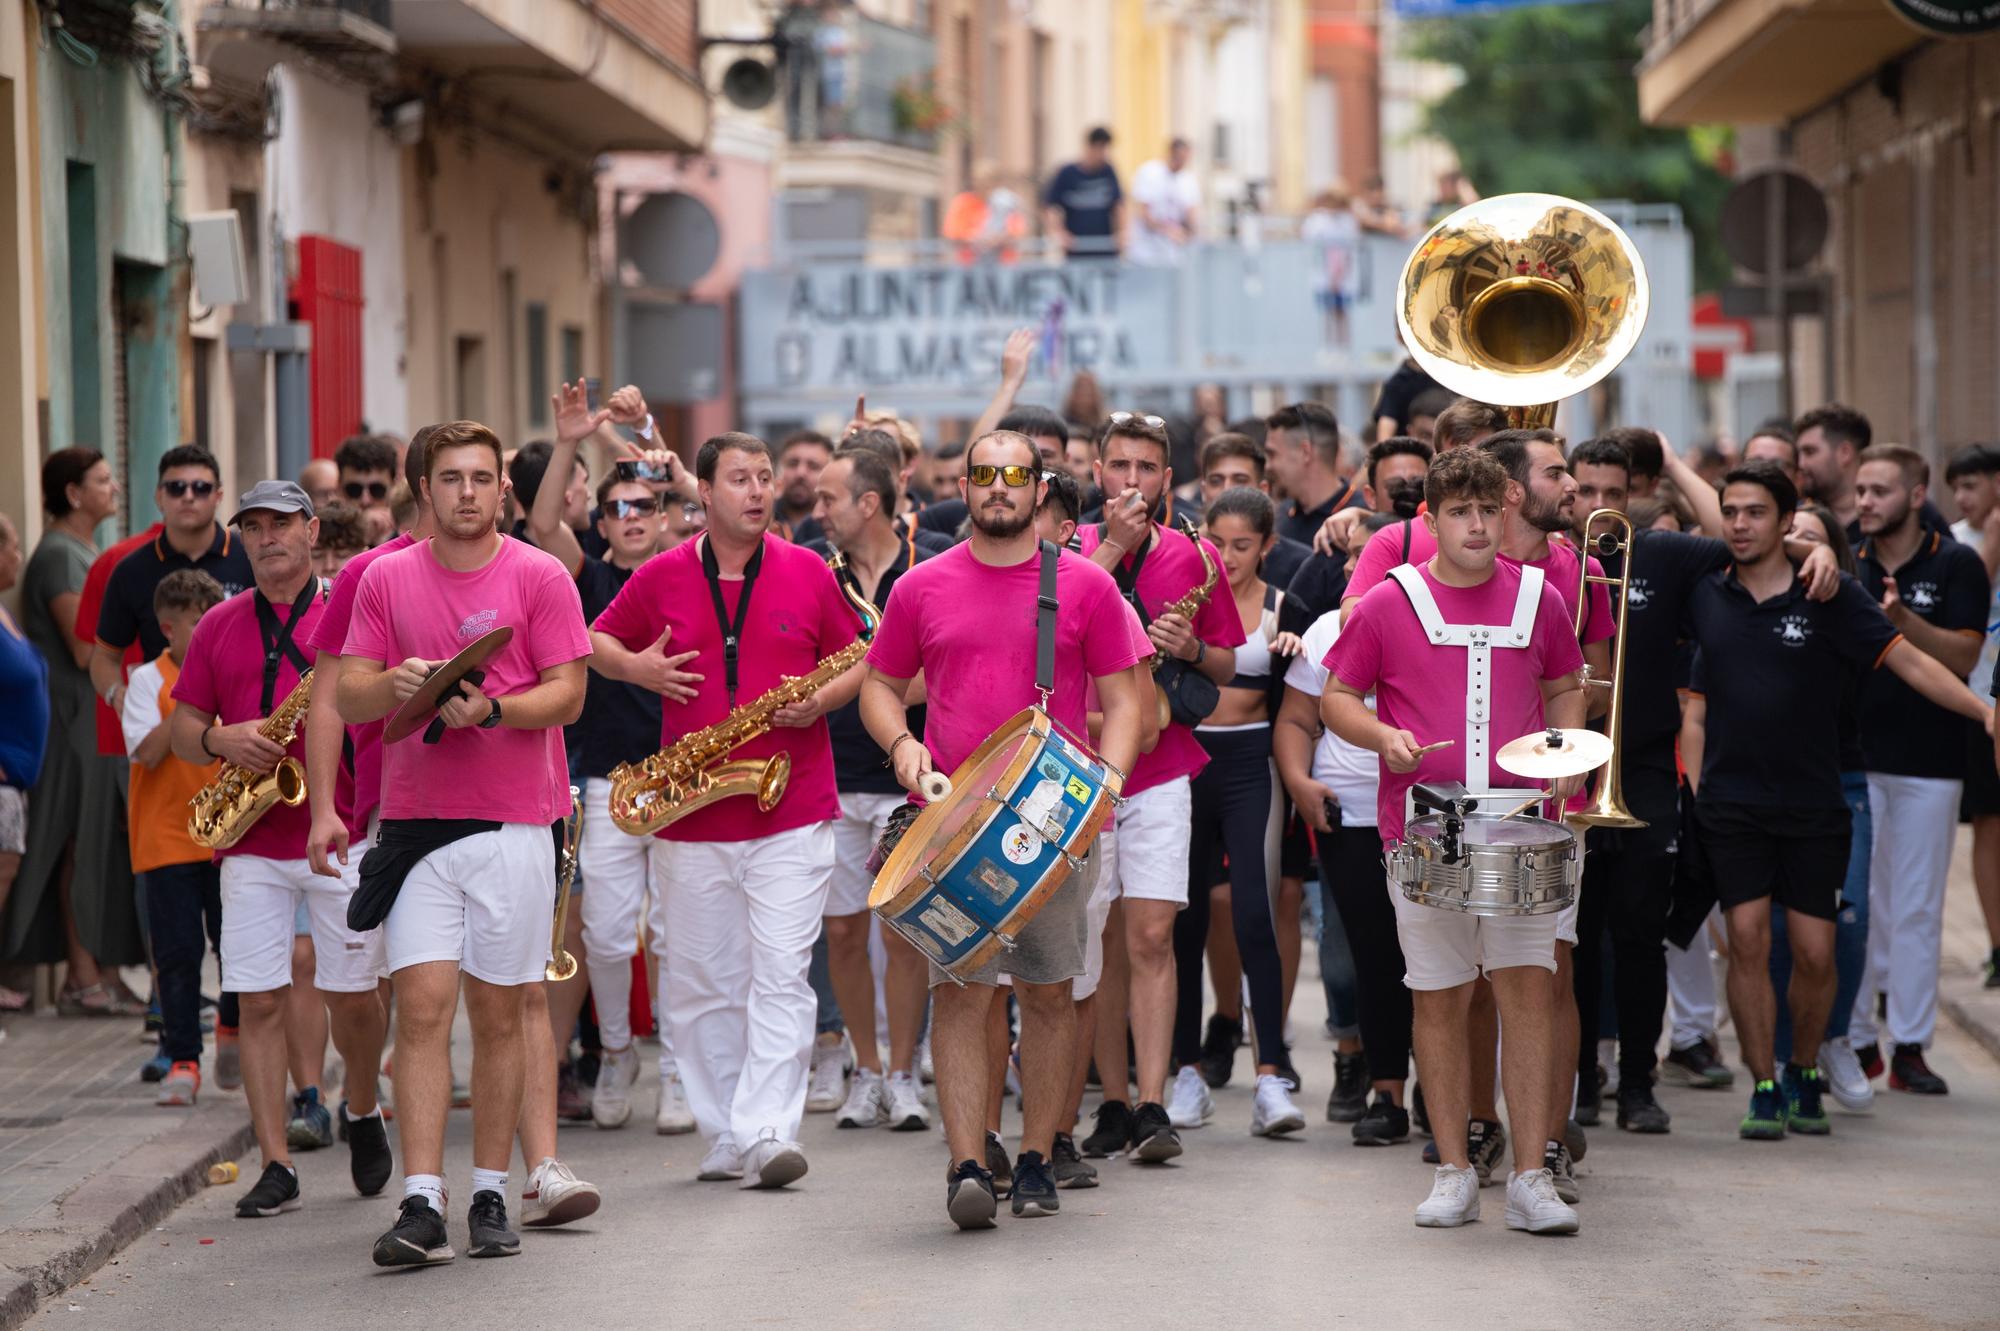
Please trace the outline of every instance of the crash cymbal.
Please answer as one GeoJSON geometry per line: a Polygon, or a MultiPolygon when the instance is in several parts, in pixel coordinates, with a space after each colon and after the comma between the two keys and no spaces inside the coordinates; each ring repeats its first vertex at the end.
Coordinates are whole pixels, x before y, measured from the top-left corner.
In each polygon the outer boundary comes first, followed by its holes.
{"type": "Polygon", "coordinates": [[[1602,766],[1612,756],[1613,744],[1608,737],[1595,730],[1551,728],[1523,736],[1507,743],[1494,754],[1493,762],[1504,771],[1517,776],[1537,780],[1584,774],[1602,766]]]}
{"type": "Polygon", "coordinates": [[[470,643],[449,660],[434,668],[418,691],[402,703],[388,720],[384,734],[384,743],[397,742],[422,729],[435,716],[440,700],[454,692],[465,677],[511,640],[513,633],[511,626],[501,626],[490,631],[470,643]]]}

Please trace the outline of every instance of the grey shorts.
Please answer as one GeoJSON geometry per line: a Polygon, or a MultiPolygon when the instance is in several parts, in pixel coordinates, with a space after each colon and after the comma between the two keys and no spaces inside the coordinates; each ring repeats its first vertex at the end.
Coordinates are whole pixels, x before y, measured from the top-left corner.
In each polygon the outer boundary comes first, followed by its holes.
{"type": "MultiPolygon", "coordinates": [[[[1057,984],[1083,974],[1088,929],[1086,909],[1098,872],[1099,858],[1094,844],[1080,871],[1071,874],[1022,931],[1013,950],[1002,949],[978,971],[963,978],[967,984],[998,985],[1003,974],[1027,984],[1057,984]]],[[[929,967],[930,987],[952,983],[952,977],[932,962],[929,967]]]]}
{"type": "Polygon", "coordinates": [[[0,853],[24,854],[25,850],[25,838],[27,818],[27,802],[25,792],[10,786],[0,786],[0,853]]]}

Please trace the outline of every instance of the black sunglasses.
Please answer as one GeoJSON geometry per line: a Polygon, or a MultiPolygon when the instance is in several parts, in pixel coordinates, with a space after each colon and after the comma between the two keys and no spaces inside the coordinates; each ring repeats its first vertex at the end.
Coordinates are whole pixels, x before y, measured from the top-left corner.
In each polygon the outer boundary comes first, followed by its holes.
{"type": "Polygon", "coordinates": [[[179,499],[191,494],[198,498],[206,498],[216,491],[218,483],[208,480],[186,480],[174,479],[160,481],[160,488],[170,498],[179,499]]]}
{"type": "Polygon", "coordinates": [[[638,516],[650,516],[660,511],[657,499],[649,498],[619,498],[608,500],[603,509],[605,515],[615,519],[622,519],[638,516]]]}
{"type": "Polygon", "coordinates": [[[348,498],[358,500],[366,496],[378,500],[386,498],[390,488],[387,482],[379,481],[364,482],[349,481],[343,484],[343,489],[348,498]]]}

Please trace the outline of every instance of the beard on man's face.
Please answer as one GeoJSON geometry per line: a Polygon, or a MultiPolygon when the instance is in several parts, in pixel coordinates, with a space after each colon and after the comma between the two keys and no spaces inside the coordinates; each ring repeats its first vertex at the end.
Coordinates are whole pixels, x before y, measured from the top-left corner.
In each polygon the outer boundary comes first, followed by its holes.
{"type": "Polygon", "coordinates": [[[1568,531],[1572,525],[1570,519],[1563,513],[1560,499],[1549,501],[1544,501],[1531,494],[1522,505],[1521,515],[1534,527],[1546,533],[1557,533],[1568,531]]]}
{"type": "Polygon", "coordinates": [[[1030,506],[1017,502],[1012,510],[988,506],[988,501],[984,501],[970,510],[969,515],[972,525],[981,532],[995,539],[1006,539],[1019,534],[1033,523],[1033,511],[1030,506]]]}

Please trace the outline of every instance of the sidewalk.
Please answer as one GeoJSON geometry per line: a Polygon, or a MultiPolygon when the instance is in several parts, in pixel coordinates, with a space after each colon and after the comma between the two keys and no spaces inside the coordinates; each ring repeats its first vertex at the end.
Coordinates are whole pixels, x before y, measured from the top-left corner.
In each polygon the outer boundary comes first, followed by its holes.
{"type": "Polygon", "coordinates": [[[2000,1057],[2000,990],[1983,989],[1984,965],[1991,948],[1970,873],[1971,830],[1963,826],[1958,830],[1946,898],[1939,999],[1941,1010],[1996,1059],[2000,1057]]]}
{"type": "MultiPolygon", "coordinates": [[[[157,1088],[141,1082],[138,1073],[154,1046],[140,1040],[140,1018],[59,1018],[51,1014],[8,1018],[0,1053],[0,1329],[19,1325],[50,1297],[83,1280],[205,1184],[209,1163],[242,1155],[252,1141],[242,1094],[204,1087],[196,1109],[161,1109],[152,1104],[157,1088]]],[[[144,971],[127,971],[126,981],[142,994],[147,987],[144,971]]]]}

